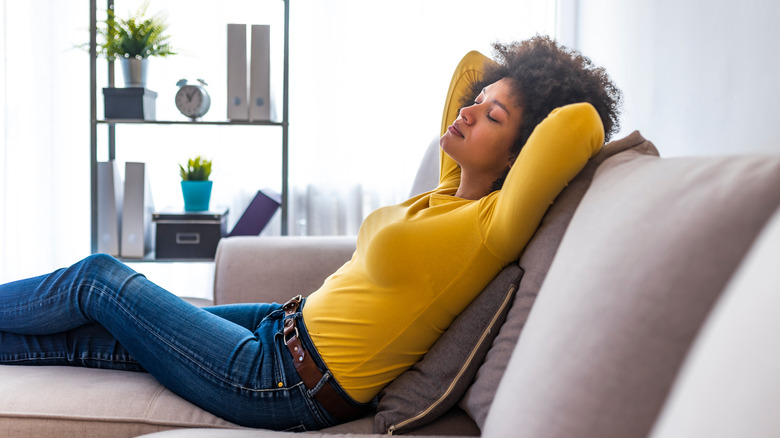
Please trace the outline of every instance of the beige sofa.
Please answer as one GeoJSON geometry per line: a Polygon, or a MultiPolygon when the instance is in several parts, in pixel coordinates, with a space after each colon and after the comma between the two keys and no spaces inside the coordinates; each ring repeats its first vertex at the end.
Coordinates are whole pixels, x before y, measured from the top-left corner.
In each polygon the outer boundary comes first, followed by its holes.
{"type": "MultiPolygon", "coordinates": [[[[490,437],[687,437],[780,436],[780,421],[775,413],[780,403],[780,355],[774,335],[780,333],[780,269],[780,156],[658,158],[654,146],[636,133],[606,146],[556,200],[517,264],[509,265],[451,327],[425,358],[386,389],[375,413],[356,421],[311,434],[331,437],[391,432],[448,436],[479,435],[490,437]]],[[[239,428],[205,412],[172,394],[147,374],[58,367],[0,366],[0,436],[175,436],[282,437],[289,433],[239,428]]],[[[355,244],[352,237],[224,238],[216,258],[215,302],[280,301],[316,289],[325,277],[350,257],[355,244]]],[[[430,155],[424,169],[434,168],[430,155]]]]}

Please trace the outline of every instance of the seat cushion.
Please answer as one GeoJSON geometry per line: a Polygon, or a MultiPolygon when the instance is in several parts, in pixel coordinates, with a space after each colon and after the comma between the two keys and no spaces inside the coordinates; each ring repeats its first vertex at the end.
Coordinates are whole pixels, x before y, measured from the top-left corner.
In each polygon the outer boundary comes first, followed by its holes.
{"type": "Polygon", "coordinates": [[[71,367],[37,366],[7,366],[0,366],[0,432],[3,436],[68,437],[102,436],[121,437],[131,437],[171,429],[195,427],[204,428],[240,428],[235,425],[213,415],[184,400],[167,390],[149,374],[132,372],[71,367]]]}
{"type": "MultiPolygon", "coordinates": [[[[16,366],[0,365],[0,437],[67,437],[132,437],[161,432],[181,432],[171,436],[193,436],[192,429],[198,429],[201,436],[294,436],[290,434],[259,429],[242,428],[204,411],[167,390],[149,374],[123,371],[53,366],[16,366]]],[[[418,430],[422,435],[478,435],[478,430],[469,417],[457,408],[418,430]]],[[[322,435],[337,436],[370,434],[373,426],[373,414],[360,419],[323,430],[322,435]]]]}
{"type": "Polygon", "coordinates": [[[695,334],[761,228],[780,203],[780,156],[700,157],[661,159],[628,151],[608,159],[599,167],[565,234],[510,361],[483,429],[485,436],[507,436],[518,430],[538,438],[575,436],[585,438],[647,437],[695,334]]]}

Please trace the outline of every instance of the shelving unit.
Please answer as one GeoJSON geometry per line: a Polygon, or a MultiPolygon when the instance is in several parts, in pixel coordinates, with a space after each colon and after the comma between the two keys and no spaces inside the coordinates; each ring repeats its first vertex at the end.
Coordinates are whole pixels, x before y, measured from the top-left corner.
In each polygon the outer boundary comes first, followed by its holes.
{"type": "MultiPolygon", "coordinates": [[[[91,253],[97,252],[98,235],[97,226],[97,217],[98,213],[97,196],[98,125],[107,125],[108,131],[107,151],[109,160],[116,159],[116,124],[177,125],[205,126],[228,125],[279,127],[282,131],[281,158],[282,175],[281,188],[282,203],[281,208],[281,234],[288,234],[289,193],[288,180],[288,170],[289,164],[288,155],[289,73],[289,0],[275,0],[284,2],[282,98],[282,122],[258,121],[195,121],[158,120],[104,119],[98,117],[98,98],[99,94],[97,76],[98,63],[97,58],[97,0],[90,0],[90,104],[91,108],[90,123],[91,221],[91,253]]],[[[108,62],[108,87],[114,87],[115,66],[113,62],[108,62]]],[[[113,9],[114,0],[107,0],[107,9],[113,9]]]]}

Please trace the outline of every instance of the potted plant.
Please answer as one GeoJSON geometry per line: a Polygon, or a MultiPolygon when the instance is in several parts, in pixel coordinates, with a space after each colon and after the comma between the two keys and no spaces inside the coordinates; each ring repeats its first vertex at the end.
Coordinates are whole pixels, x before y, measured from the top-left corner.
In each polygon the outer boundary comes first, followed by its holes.
{"type": "Polygon", "coordinates": [[[185,211],[205,211],[209,209],[210,198],[213,182],[209,180],[212,166],[212,161],[198,156],[188,160],[186,168],[179,163],[181,179],[182,177],[181,185],[184,201],[184,207],[185,211]]]}
{"type": "Polygon", "coordinates": [[[169,43],[170,36],[165,33],[168,28],[164,15],[159,12],[147,18],[145,17],[150,1],[145,0],[133,15],[126,19],[116,19],[114,9],[107,10],[107,19],[103,22],[103,26],[96,30],[103,40],[98,42],[97,50],[99,55],[104,56],[110,61],[120,60],[126,87],[146,87],[146,73],[148,69],[148,58],[155,56],[164,57],[176,54],[169,43]]]}

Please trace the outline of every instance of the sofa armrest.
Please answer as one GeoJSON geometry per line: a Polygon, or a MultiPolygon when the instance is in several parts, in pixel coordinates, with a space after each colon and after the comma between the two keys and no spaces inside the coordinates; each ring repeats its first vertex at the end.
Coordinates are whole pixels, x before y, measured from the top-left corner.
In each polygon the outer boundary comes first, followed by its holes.
{"type": "Polygon", "coordinates": [[[215,257],[214,292],[214,304],[222,304],[246,302],[284,302],[298,294],[307,295],[319,288],[325,279],[351,258],[355,248],[355,236],[292,236],[256,237],[239,236],[221,239],[215,257]]]}

